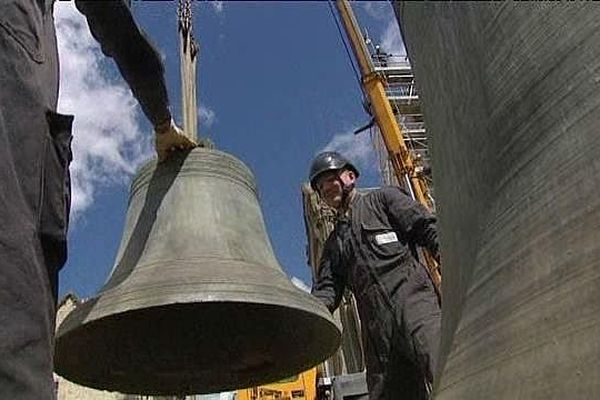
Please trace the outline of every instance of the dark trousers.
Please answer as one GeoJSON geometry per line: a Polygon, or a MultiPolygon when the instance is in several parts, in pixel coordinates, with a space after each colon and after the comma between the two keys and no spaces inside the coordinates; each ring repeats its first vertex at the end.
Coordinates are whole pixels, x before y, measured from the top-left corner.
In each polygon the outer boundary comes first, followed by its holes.
{"type": "Polygon", "coordinates": [[[429,391],[436,369],[440,338],[441,312],[437,296],[432,283],[424,267],[419,265],[404,267],[405,276],[401,288],[394,298],[396,308],[394,318],[384,318],[389,324],[389,329],[382,331],[377,344],[366,343],[367,379],[370,400],[429,400],[429,391]]]}
{"type": "Polygon", "coordinates": [[[51,15],[44,14],[38,3],[24,1],[21,8],[5,2],[0,8],[0,82],[0,399],[23,399],[42,400],[56,398],[53,377],[53,344],[58,271],[66,259],[66,234],[70,193],[68,166],[71,159],[70,146],[72,117],[54,113],[57,84],[56,48],[51,15]]]}

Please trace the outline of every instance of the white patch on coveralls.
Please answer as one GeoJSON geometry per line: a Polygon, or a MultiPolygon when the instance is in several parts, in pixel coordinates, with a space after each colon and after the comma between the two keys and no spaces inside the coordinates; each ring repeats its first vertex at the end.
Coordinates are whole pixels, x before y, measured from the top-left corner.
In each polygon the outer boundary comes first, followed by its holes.
{"type": "Polygon", "coordinates": [[[385,233],[379,234],[375,236],[375,240],[378,245],[382,245],[390,243],[398,242],[398,240],[397,236],[395,232],[389,232],[385,233]]]}

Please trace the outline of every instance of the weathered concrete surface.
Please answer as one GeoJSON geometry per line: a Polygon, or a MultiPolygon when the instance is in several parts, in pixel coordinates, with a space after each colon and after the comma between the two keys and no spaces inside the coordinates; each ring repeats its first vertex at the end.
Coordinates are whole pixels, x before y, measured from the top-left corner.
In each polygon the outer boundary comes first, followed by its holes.
{"type": "Polygon", "coordinates": [[[395,9],[422,96],[432,150],[433,166],[443,245],[443,332],[441,360],[435,399],[600,399],[600,241],[597,237],[600,221],[600,6],[590,3],[549,4],[484,3],[436,4],[395,2],[395,9]]]}

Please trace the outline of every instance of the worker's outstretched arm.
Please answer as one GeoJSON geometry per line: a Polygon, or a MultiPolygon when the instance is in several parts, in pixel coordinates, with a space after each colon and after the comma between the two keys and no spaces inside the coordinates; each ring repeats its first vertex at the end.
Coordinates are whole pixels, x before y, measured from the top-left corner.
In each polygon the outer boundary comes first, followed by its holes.
{"type": "Polygon", "coordinates": [[[395,229],[397,229],[407,238],[417,245],[427,248],[435,259],[439,261],[440,257],[439,250],[439,246],[436,223],[436,217],[432,214],[420,204],[407,195],[401,188],[395,187],[385,187],[382,191],[390,220],[395,229]]]}
{"type": "Polygon", "coordinates": [[[115,1],[91,1],[77,0],[75,4],[79,11],[86,17],[91,33],[100,45],[104,54],[114,59],[120,72],[130,87],[134,95],[139,102],[144,113],[151,122],[155,126],[171,118],[162,62],[158,53],[134,20],[127,3],[121,0],[115,1]]]}
{"type": "Polygon", "coordinates": [[[196,146],[194,142],[184,136],[181,131],[172,120],[164,76],[164,70],[159,54],[141,29],[136,24],[131,13],[127,2],[123,0],[113,1],[92,1],[76,0],[75,4],[79,11],[86,17],[91,33],[99,43],[104,54],[114,59],[120,72],[128,84],[146,116],[153,124],[156,134],[156,149],[160,160],[165,158],[171,150],[189,148],[196,146]]]}
{"type": "Polygon", "coordinates": [[[340,269],[340,256],[335,235],[332,233],[326,241],[314,282],[312,290],[312,294],[323,302],[328,309],[332,312],[339,307],[346,284],[346,275],[340,269]]]}

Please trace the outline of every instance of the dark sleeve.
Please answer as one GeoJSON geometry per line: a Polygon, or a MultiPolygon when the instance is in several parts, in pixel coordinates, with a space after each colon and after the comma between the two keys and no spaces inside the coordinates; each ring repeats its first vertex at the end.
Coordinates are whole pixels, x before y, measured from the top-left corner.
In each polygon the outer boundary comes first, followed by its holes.
{"type": "Polygon", "coordinates": [[[391,222],[395,229],[397,229],[411,241],[420,246],[427,248],[436,260],[440,260],[436,220],[435,216],[408,195],[400,187],[387,187],[382,189],[383,199],[391,222]]]}
{"type": "Polygon", "coordinates": [[[136,24],[128,6],[124,0],[112,1],[92,1],[76,0],[75,4],[79,11],[86,17],[92,35],[99,43],[104,54],[114,59],[120,72],[128,84],[147,118],[155,125],[170,118],[168,98],[164,77],[163,66],[159,55],[146,36],[136,24]]]}
{"type": "Polygon", "coordinates": [[[339,306],[346,285],[346,281],[345,277],[339,273],[340,267],[339,262],[340,258],[335,235],[331,234],[325,244],[319,265],[318,271],[312,289],[312,294],[324,303],[325,306],[332,312],[339,306]]]}

